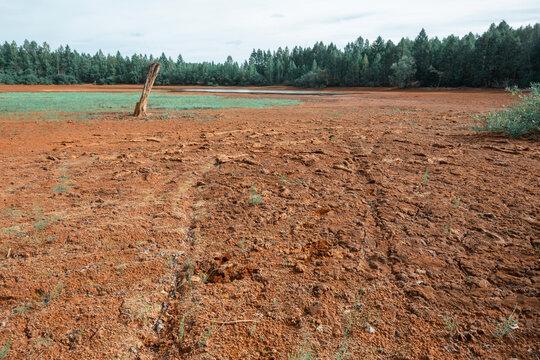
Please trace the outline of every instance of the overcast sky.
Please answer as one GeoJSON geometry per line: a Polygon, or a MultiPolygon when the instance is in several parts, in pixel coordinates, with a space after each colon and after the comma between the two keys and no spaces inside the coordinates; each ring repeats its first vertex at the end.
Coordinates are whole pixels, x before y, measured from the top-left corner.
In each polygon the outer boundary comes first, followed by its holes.
{"type": "Polygon", "coordinates": [[[332,42],[341,47],[361,36],[372,41],[379,35],[397,42],[402,37],[414,38],[423,26],[430,37],[444,37],[450,34],[463,35],[469,32],[483,33],[493,21],[497,23],[504,19],[513,27],[540,22],[540,0],[373,0],[369,1],[353,0],[264,0],[59,0],[0,0],[0,42],[15,40],[19,45],[26,39],[49,43],[53,49],[68,43],[72,49],[93,54],[100,49],[105,53],[115,54],[118,49],[124,55],[139,53],[159,55],[163,52],[174,59],[181,53],[185,61],[225,61],[228,54],[238,61],[247,60],[253,48],[276,50],[280,46],[311,46],[317,41],[332,42]]]}

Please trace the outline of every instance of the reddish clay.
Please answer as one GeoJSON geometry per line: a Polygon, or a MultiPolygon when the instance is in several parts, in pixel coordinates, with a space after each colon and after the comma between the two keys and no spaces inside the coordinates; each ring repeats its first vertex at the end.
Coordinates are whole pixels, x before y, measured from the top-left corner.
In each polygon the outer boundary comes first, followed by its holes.
{"type": "MultiPolygon", "coordinates": [[[[164,121],[158,112],[148,121],[113,115],[82,122],[16,122],[0,118],[0,312],[0,346],[12,341],[6,359],[286,359],[307,345],[322,359],[334,359],[343,352],[351,359],[529,359],[538,356],[539,323],[540,145],[532,140],[515,140],[473,131],[471,114],[510,103],[504,92],[477,90],[433,91],[403,91],[352,89],[355,94],[334,96],[303,96],[304,105],[266,109],[194,110],[192,116],[172,112],[164,121]],[[518,326],[505,336],[496,336],[499,324],[513,312],[518,326]]],[[[137,86],[1,87],[0,91],[139,91],[137,86]]]]}

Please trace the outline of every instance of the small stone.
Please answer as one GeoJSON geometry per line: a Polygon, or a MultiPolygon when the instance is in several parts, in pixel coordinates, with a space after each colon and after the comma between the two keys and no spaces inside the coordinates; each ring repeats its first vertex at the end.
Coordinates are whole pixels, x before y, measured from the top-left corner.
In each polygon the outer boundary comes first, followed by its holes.
{"type": "Polygon", "coordinates": [[[326,292],[329,290],[328,286],[323,284],[319,284],[314,286],[312,291],[314,296],[318,298],[319,297],[320,297],[326,292]]]}
{"type": "Polygon", "coordinates": [[[286,188],[282,188],[280,192],[281,196],[286,197],[290,196],[291,195],[291,191],[290,190],[286,188]]]}
{"type": "Polygon", "coordinates": [[[297,263],[294,267],[294,271],[298,273],[304,273],[306,270],[307,269],[306,266],[300,263],[297,263]]]}
{"type": "Polygon", "coordinates": [[[489,281],[485,279],[480,279],[476,282],[475,282],[478,287],[481,288],[489,288],[491,285],[489,281]]]}
{"type": "Polygon", "coordinates": [[[317,316],[321,315],[323,312],[323,310],[320,304],[316,303],[317,304],[312,305],[307,308],[307,311],[310,315],[317,316]]]}
{"type": "Polygon", "coordinates": [[[354,171],[344,166],[340,165],[338,165],[338,164],[333,166],[333,169],[340,170],[350,173],[351,173],[354,171]]]}
{"type": "Polygon", "coordinates": [[[216,166],[217,165],[218,165],[226,163],[231,161],[231,158],[229,156],[221,154],[218,154],[215,159],[216,166]]]}
{"type": "Polygon", "coordinates": [[[157,323],[155,327],[155,331],[158,333],[160,333],[164,328],[163,324],[161,322],[161,321],[157,323]]]}
{"type": "Polygon", "coordinates": [[[459,353],[459,349],[456,348],[456,347],[449,345],[443,347],[450,353],[459,353]]]}
{"type": "Polygon", "coordinates": [[[375,329],[371,326],[367,326],[369,327],[366,327],[365,331],[371,334],[375,333],[375,329]]]}

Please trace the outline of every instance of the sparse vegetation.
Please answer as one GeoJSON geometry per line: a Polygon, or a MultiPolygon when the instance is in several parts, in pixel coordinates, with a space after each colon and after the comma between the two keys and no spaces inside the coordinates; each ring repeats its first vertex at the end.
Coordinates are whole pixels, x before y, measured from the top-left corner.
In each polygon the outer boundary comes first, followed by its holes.
{"type": "Polygon", "coordinates": [[[39,289],[38,292],[42,297],[41,301],[43,306],[46,306],[55,299],[61,294],[63,287],[63,283],[59,282],[54,290],[45,290],[39,289]]]}
{"type": "Polygon", "coordinates": [[[506,336],[512,336],[513,331],[518,328],[518,317],[515,313],[517,307],[516,306],[508,317],[503,318],[503,320],[497,323],[494,330],[492,332],[493,337],[502,338],[506,336]]]}
{"type": "Polygon", "coordinates": [[[312,350],[310,345],[306,342],[298,349],[293,353],[287,355],[287,359],[290,360],[315,360],[318,358],[317,357],[314,351],[312,350]]]}
{"type": "Polygon", "coordinates": [[[24,313],[25,312],[30,309],[30,306],[24,305],[23,305],[16,307],[13,311],[13,313],[16,315],[20,315],[24,313]]]}
{"type": "Polygon", "coordinates": [[[444,225],[444,233],[450,235],[452,234],[452,230],[451,225],[447,223],[447,224],[444,225]]]}
{"type": "Polygon", "coordinates": [[[69,168],[65,166],[60,170],[61,174],[60,179],[57,186],[53,188],[53,191],[58,192],[64,192],[73,189],[72,182],[70,179],[71,176],[67,173],[68,169],[69,168]]]}
{"type": "Polygon", "coordinates": [[[41,231],[42,230],[58,219],[58,218],[54,216],[48,218],[44,216],[43,215],[40,207],[36,207],[34,211],[36,220],[33,222],[33,226],[35,230],[41,231]]]}
{"type": "Polygon", "coordinates": [[[26,232],[23,231],[20,226],[16,225],[17,226],[13,226],[1,229],[0,231],[6,234],[15,236],[16,237],[21,237],[26,235],[26,232]]]}
{"type": "MultiPolygon", "coordinates": [[[[353,311],[346,313],[345,320],[345,327],[343,333],[343,337],[340,345],[336,353],[336,360],[345,360],[349,359],[350,355],[349,349],[350,341],[351,330],[355,323],[355,314],[358,310],[362,308],[363,306],[356,302],[356,296],[353,302],[353,311]]],[[[360,296],[361,296],[365,293],[361,289],[360,296]]]]}
{"type": "Polygon", "coordinates": [[[257,323],[254,323],[251,328],[249,332],[250,335],[253,336],[255,332],[257,327],[257,323]]]}
{"type": "Polygon", "coordinates": [[[512,96],[516,96],[518,100],[516,100],[512,106],[504,106],[502,110],[492,111],[484,114],[476,115],[475,119],[484,122],[483,126],[479,128],[480,130],[503,134],[515,138],[530,135],[537,138],[540,133],[540,83],[532,83],[530,92],[526,93],[516,87],[506,89],[512,96]]]}
{"type": "Polygon", "coordinates": [[[241,241],[238,244],[238,246],[242,252],[245,252],[245,236],[243,236],[241,241]]]}
{"type": "Polygon", "coordinates": [[[24,211],[11,207],[9,208],[1,210],[6,214],[10,215],[15,218],[18,218],[24,215],[24,211]]]}
{"type": "Polygon", "coordinates": [[[258,193],[253,184],[252,184],[250,189],[249,198],[249,203],[252,205],[257,205],[261,203],[262,201],[262,195],[258,193]]]}
{"type": "Polygon", "coordinates": [[[208,341],[212,335],[213,331],[213,326],[214,324],[215,323],[211,322],[207,332],[206,333],[203,337],[201,341],[201,346],[205,347],[208,343],[208,341]]]}
{"type": "Polygon", "coordinates": [[[363,290],[360,290],[358,298],[355,297],[352,310],[347,314],[349,326],[349,331],[351,327],[363,329],[368,329],[371,327],[377,327],[378,324],[379,314],[375,309],[367,307],[362,303],[358,301],[361,297],[365,294],[363,290]]]}
{"type": "Polygon", "coordinates": [[[350,354],[349,353],[349,331],[351,324],[349,323],[346,327],[344,331],[343,338],[339,348],[336,354],[336,360],[345,360],[349,359],[350,354]]]}
{"type": "Polygon", "coordinates": [[[181,345],[184,338],[185,332],[184,324],[185,320],[185,316],[182,316],[182,318],[179,326],[178,333],[178,341],[181,345]]]}
{"type": "Polygon", "coordinates": [[[185,280],[191,287],[192,283],[191,278],[192,278],[194,274],[195,268],[190,258],[188,257],[186,258],[185,273],[185,280]]]}
{"type": "Polygon", "coordinates": [[[0,349],[0,359],[2,359],[6,356],[10,349],[11,347],[12,341],[10,338],[4,345],[2,349],[0,349]]]}
{"type": "Polygon", "coordinates": [[[459,325],[454,314],[451,316],[444,316],[443,319],[444,324],[447,332],[450,337],[453,337],[457,335],[459,331],[459,325]]]}
{"type": "Polygon", "coordinates": [[[173,255],[169,254],[167,262],[167,266],[170,268],[174,268],[175,267],[175,263],[176,263],[175,259],[173,255]]]}

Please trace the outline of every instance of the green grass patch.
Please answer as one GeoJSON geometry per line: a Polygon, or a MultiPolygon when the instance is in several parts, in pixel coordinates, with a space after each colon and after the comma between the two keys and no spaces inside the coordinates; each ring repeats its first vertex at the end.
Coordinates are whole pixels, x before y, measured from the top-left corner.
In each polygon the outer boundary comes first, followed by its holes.
{"type": "Polygon", "coordinates": [[[26,234],[21,228],[20,226],[11,226],[13,227],[9,227],[1,229],[0,228],[0,233],[3,233],[14,236],[19,237],[25,236],[26,234]]]}
{"type": "Polygon", "coordinates": [[[58,218],[54,216],[48,218],[42,215],[41,209],[38,206],[34,211],[36,220],[32,223],[35,230],[40,231],[44,229],[52,223],[58,220],[58,218]]]}
{"type": "MultiPolygon", "coordinates": [[[[61,92],[35,93],[23,92],[21,93],[0,93],[0,116],[14,120],[22,119],[22,117],[38,113],[40,118],[53,119],[64,119],[66,114],[90,113],[95,114],[113,112],[131,112],[140,98],[140,93],[113,93],[91,92],[61,92]]],[[[297,105],[302,103],[298,100],[262,98],[239,98],[209,95],[184,95],[160,93],[151,93],[148,105],[150,109],[181,110],[201,108],[210,109],[237,108],[251,108],[260,109],[278,106],[297,105]]]]}

